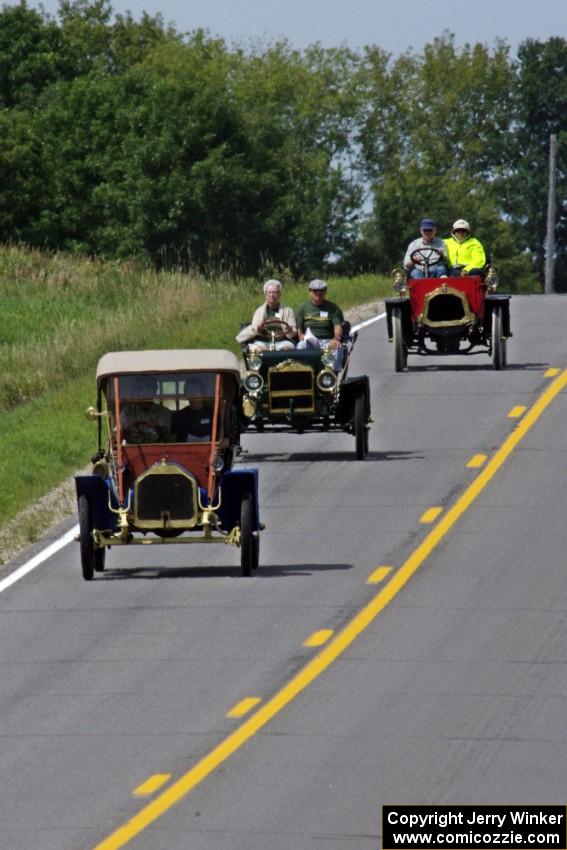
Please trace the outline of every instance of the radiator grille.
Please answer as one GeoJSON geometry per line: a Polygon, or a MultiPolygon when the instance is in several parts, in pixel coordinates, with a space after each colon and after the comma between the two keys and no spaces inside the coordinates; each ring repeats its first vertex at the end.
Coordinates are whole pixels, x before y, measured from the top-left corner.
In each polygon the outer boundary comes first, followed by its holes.
{"type": "Polygon", "coordinates": [[[275,413],[281,413],[292,409],[296,413],[309,413],[314,411],[314,374],[312,369],[299,369],[295,368],[287,370],[270,370],[268,378],[270,412],[275,413]]]}
{"type": "Polygon", "coordinates": [[[430,299],[428,304],[427,317],[430,322],[459,322],[465,317],[465,313],[462,300],[458,297],[450,294],[442,294],[430,299]]]}
{"type": "Polygon", "coordinates": [[[171,465],[159,464],[149,470],[135,482],[135,522],[139,527],[152,528],[181,528],[194,526],[198,520],[197,503],[197,485],[194,478],[171,465]]]}
{"type": "Polygon", "coordinates": [[[270,376],[270,387],[271,391],[311,391],[313,382],[312,378],[313,376],[312,370],[304,371],[272,372],[270,376]]]}

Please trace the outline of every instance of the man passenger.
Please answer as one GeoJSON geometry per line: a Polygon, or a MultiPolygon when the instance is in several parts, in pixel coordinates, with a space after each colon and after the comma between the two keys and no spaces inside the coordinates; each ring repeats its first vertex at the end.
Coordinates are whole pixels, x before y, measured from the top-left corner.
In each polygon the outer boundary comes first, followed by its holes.
{"type": "Polygon", "coordinates": [[[479,240],[471,236],[469,223],[462,218],[454,222],[451,235],[444,240],[446,247],[452,274],[457,275],[484,275],[486,263],[486,255],[483,247],[479,240]]]}
{"type": "Polygon", "coordinates": [[[299,341],[297,349],[316,348],[328,348],[335,352],[335,371],[340,371],[343,365],[344,355],[342,344],[344,317],[340,307],[333,302],[326,300],[327,286],[325,281],[318,279],[313,279],[309,285],[310,301],[304,302],[297,311],[297,322],[299,341]]]}

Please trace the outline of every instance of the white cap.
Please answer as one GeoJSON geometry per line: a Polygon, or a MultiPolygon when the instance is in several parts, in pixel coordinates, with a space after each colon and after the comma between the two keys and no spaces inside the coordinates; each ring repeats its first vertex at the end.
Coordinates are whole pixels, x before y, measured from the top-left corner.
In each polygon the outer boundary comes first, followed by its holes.
{"type": "Polygon", "coordinates": [[[312,290],[319,291],[326,290],[327,286],[326,282],[320,279],[313,279],[309,284],[309,289],[312,290]]]}
{"type": "Polygon", "coordinates": [[[460,229],[466,230],[466,231],[470,232],[470,226],[468,222],[463,219],[459,219],[454,222],[452,229],[454,231],[460,229]]]}

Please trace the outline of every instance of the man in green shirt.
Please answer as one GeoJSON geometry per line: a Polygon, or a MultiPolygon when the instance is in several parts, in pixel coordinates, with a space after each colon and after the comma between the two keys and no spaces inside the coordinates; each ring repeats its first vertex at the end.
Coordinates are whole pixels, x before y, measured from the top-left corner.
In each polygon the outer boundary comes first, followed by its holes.
{"type": "Polygon", "coordinates": [[[344,316],[339,306],[330,301],[326,300],[327,288],[326,282],[319,279],[311,280],[309,285],[310,301],[304,302],[299,308],[296,314],[299,340],[297,349],[314,348],[329,348],[335,352],[335,370],[339,372],[343,365],[344,353],[341,342],[343,331],[344,316]]]}

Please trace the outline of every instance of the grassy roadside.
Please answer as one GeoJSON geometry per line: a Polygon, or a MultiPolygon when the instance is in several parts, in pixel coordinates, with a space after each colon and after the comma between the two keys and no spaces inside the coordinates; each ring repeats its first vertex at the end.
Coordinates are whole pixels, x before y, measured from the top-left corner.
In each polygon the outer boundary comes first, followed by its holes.
{"type": "MultiPolygon", "coordinates": [[[[5,367],[0,376],[0,532],[25,508],[87,464],[96,444],[96,426],[84,418],[84,410],[95,398],[94,374],[97,360],[105,351],[130,348],[219,347],[239,353],[234,337],[241,322],[247,321],[262,298],[261,281],[206,281],[180,274],[157,273],[127,265],[119,266],[48,256],[12,248],[0,251],[0,296],[8,306],[0,321],[0,356],[5,367]]],[[[376,276],[363,276],[353,279],[329,279],[329,296],[345,309],[377,299],[392,291],[390,281],[376,276]]],[[[19,532],[26,543],[37,538],[53,519],[48,510],[36,512],[19,532]]],[[[285,302],[297,307],[307,296],[305,284],[285,284],[285,302]]],[[[7,553],[0,533],[0,563],[7,553]]]]}

